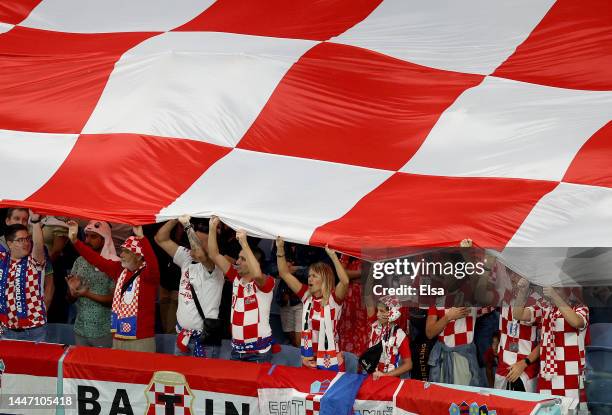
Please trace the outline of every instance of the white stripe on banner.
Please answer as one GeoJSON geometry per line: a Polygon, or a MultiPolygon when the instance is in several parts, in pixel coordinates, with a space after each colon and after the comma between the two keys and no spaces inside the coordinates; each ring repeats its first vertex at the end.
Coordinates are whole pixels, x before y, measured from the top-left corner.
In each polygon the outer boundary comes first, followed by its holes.
{"type": "MultiPolygon", "coordinates": [[[[54,396],[56,393],[56,377],[51,377],[37,376],[20,374],[4,373],[1,377],[0,396],[10,395],[33,396],[54,396]]],[[[29,409],[26,413],[37,415],[51,415],[55,414],[55,409],[29,409]]],[[[0,412],[5,413],[16,413],[7,408],[2,408],[0,412]]]]}

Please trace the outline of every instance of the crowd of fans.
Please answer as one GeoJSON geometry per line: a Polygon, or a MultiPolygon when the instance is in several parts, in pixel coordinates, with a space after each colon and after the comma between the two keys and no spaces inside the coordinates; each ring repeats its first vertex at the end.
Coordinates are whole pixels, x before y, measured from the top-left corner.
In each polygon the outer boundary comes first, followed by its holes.
{"type": "MultiPolygon", "coordinates": [[[[414,283],[445,287],[445,296],[433,297],[428,307],[406,307],[394,296],[375,298],[368,288],[367,263],[326,249],[286,243],[279,237],[273,244],[251,238],[242,230],[235,232],[216,217],[204,220],[185,216],[159,224],[133,227],[130,235],[123,226],[124,240],[118,247],[112,237],[120,227],[96,220],[81,223],[67,218],[42,217],[23,208],[11,208],[6,213],[4,237],[0,240],[0,315],[3,339],[44,341],[47,322],[70,323],[75,309],[74,328],[76,345],[155,352],[155,332],[176,333],[175,354],[218,359],[223,338],[231,338],[231,359],[252,362],[269,362],[279,343],[286,342],[300,349],[303,367],[343,371],[347,352],[358,356],[361,369],[377,379],[383,376],[410,376],[416,379],[569,396],[585,401],[583,378],[589,311],[575,290],[533,289],[529,282],[498,263],[490,261],[484,275],[469,282],[418,275],[414,283]],[[273,302],[278,303],[285,339],[274,338],[269,320],[273,302]],[[492,297],[485,300],[496,306],[465,307],[467,297],[492,297]],[[509,280],[506,291],[484,289],[495,279],[509,280]]],[[[462,246],[470,246],[470,240],[463,240],[462,246]]]]}

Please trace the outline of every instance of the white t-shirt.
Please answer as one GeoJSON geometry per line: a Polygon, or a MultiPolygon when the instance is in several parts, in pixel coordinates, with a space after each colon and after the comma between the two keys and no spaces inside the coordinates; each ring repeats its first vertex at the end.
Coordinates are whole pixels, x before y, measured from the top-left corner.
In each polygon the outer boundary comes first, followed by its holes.
{"type": "Polygon", "coordinates": [[[191,285],[193,285],[202,309],[206,318],[218,318],[219,309],[224,281],[224,276],[221,270],[217,266],[210,274],[201,263],[193,262],[190,251],[183,247],[179,247],[177,250],[173,259],[174,263],[181,268],[181,277],[179,287],[177,318],[178,323],[183,329],[194,330],[201,330],[203,326],[203,321],[199,314],[191,292],[191,285]]]}

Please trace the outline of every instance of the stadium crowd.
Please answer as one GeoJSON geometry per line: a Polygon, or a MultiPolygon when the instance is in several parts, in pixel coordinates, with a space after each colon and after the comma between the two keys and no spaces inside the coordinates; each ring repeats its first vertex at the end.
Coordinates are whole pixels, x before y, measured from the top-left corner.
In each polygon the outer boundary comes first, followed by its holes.
{"type": "MultiPolygon", "coordinates": [[[[577,289],[534,288],[528,281],[496,262],[488,260],[485,274],[469,281],[419,275],[414,283],[444,287],[446,295],[429,298],[430,304],[410,307],[392,296],[376,298],[371,293],[367,262],[325,249],[284,242],[280,237],[275,241],[263,241],[232,230],[216,217],[204,220],[185,216],[159,224],[128,227],[95,220],[83,222],[60,217],[44,217],[19,207],[6,210],[4,235],[0,240],[0,318],[3,339],[45,341],[46,323],[73,323],[76,345],[155,352],[155,332],[176,333],[175,355],[219,358],[222,339],[231,338],[231,359],[252,362],[269,362],[281,342],[299,348],[303,367],[343,371],[347,352],[358,356],[361,369],[377,379],[383,376],[410,376],[416,379],[569,396],[585,402],[583,376],[590,313],[577,289]],[[274,337],[269,318],[274,301],[279,307],[284,338],[274,337]],[[488,289],[495,279],[508,281],[505,289],[488,289]],[[487,306],[466,306],[469,302],[491,304],[487,306]],[[123,234],[119,245],[112,237],[123,234]]],[[[470,247],[471,241],[463,240],[461,247],[470,247]]]]}

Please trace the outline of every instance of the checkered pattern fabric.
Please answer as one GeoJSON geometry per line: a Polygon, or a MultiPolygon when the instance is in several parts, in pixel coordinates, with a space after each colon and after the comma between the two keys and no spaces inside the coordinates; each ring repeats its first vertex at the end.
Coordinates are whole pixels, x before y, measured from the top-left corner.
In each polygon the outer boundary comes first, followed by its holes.
{"type": "Polygon", "coordinates": [[[129,280],[132,274],[125,268],[118,279],[116,284],[111,308],[112,312],[111,327],[111,332],[115,333],[115,336],[123,338],[136,338],[137,321],[140,296],[140,276],[136,277],[126,291],[122,295],[122,287],[125,281],[129,280]]]}
{"type": "Polygon", "coordinates": [[[138,277],[133,281],[132,286],[121,296],[121,288],[124,282],[129,279],[132,274],[126,268],[117,281],[117,282],[113,298],[112,307],[113,312],[116,312],[119,318],[134,316],[137,314],[138,306],[138,299],[140,288],[140,278],[138,277]]]}
{"type": "MultiPolygon", "coordinates": [[[[500,325],[499,324],[500,333],[500,345],[497,373],[503,376],[507,375],[510,366],[527,357],[538,344],[538,330],[539,320],[532,323],[518,322],[512,318],[512,307],[505,306],[501,308],[500,325]]],[[[533,364],[526,368],[525,372],[530,379],[536,377],[539,371],[539,365],[533,364]]]]}
{"type": "Polygon", "coordinates": [[[143,256],[142,244],[141,244],[140,240],[133,236],[129,236],[120,247],[124,248],[137,255],[143,256]]]}
{"type": "Polygon", "coordinates": [[[370,340],[368,347],[372,347],[383,340],[383,349],[378,366],[378,370],[382,372],[387,372],[395,369],[399,362],[401,356],[402,359],[411,358],[409,343],[409,339],[404,331],[399,327],[393,336],[389,331],[392,328],[388,325],[383,326],[377,321],[371,325],[370,340]]]}
{"type": "Polygon", "coordinates": [[[290,241],[330,246],[353,256],[368,257],[365,247],[453,246],[468,235],[480,246],[611,246],[612,234],[602,231],[612,220],[612,172],[609,160],[612,153],[612,63],[608,0],[553,0],[409,2],[402,0],[346,0],[311,2],[213,0],[151,3],[145,0],[131,0],[125,9],[105,0],[39,0],[0,10],[0,54],[5,58],[0,73],[0,174],[13,180],[0,190],[1,204],[36,207],[45,211],[131,223],[158,221],[188,213],[195,217],[216,214],[229,224],[270,239],[281,233],[290,241]],[[227,192],[246,177],[256,186],[248,191],[227,192]],[[26,164],[28,175],[13,175],[26,164]]]}
{"type": "Polygon", "coordinates": [[[308,394],[305,398],[305,415],[318,415],[320,410],[320,400],[323,395],[321,394],[308,394]]]}
{"type": "Polygon", "coordinates": [[[184,385],[168,385],[159,383],[152,383],[147,392],[147,396],[149,404],[146,415],[164,415],[168,413],[166,407],[164,396],[172,398],[174,408],[172,413],[176,415],[192,415],[191,407],[192,396],[184,385]]]}
{"type": "MultiPolygon", "coordinates": [[[[233,282],[232,306],[231,313],[232,340],[241,344],[246,345],[257,342],[272,335],[269,319],[270,305],[272,300],[274,284],[273,278],[268,276],[264,287],[260,289],[254,281],[247,282],[240,278],[235,270],[232,267],[226,276],[233,282]]],[[[270,344],[265,344],[266,349],[270,344]]]]}
{"type": "MultiPolygon", "coordinates": [[[[26,274],[25,293],[22,297],[25,301],[27,309],[27,315],[26,319],[19,319],[17,315],[16,294],[16,290],[19,289],[19,282],[17,266],[20,261],[12,260],[9,266],[8,281],[6,289],[7,309],[7,320],[6,325],[10,328],[28,328],[40,326],[46,324],[46,312],[44,306],[44,294],[42,290],[41,279],[41,273],[44,269],[44,265],[37,263],[31,256],[28,257],[26,274]]],[[[6,252],[0,252],[0,260],[4,260],[6,256],[6,252]]]]}
{"type": "Polygon", "coordinates": [[[584,329],[578,330],[570,326],[557,307],[540,302],[537,306],[531,308],[532,312],[541,322],[541,368],[538,386],[541,393],[549,393],[557,395],[579,398],[584,402],[584,395],[583,372],[585,364],[585,342],[589,316],[589,308],[582,305],[573,306],[573,310],[583,318],[586,324],[584,329]]]}
{"type": "MultiPolygon", "coordinates": [[[[312,331],[312,336],[308,338],[312,338],[312,350],[316,356],[318,350],[319,334],[321,323],[324,319],[323,307],[321,298],[315,298],[310,294],[306,285],[303,285],[301,290],[298,293],[304,305],[303,307],[302,326],[307,327],[312,331]]],[[[339,352],[338,345],[337,325],[342,313],[342,304],[338,303],[333,292],[329,299],[330,316],[333,323],[333,331],[335,338],[336,352],[339,352]]]]}
{"type": "MultiPolygon", "coordinates": [[[[460,319],[451,321],[447,324],[442,332],[438,336],[438,341],[443,342],[446,346],[453,347],[469,344],[473,342],[474,336],[475,324],[477,317],[485,314],[491,311],[489,307],[483,308],[472,307],[468,316],[460,319]]],[[[443,317],[450,308],[431,306],[428,311],[428,315],[434,315],[439,319],[443,317]]]]}

